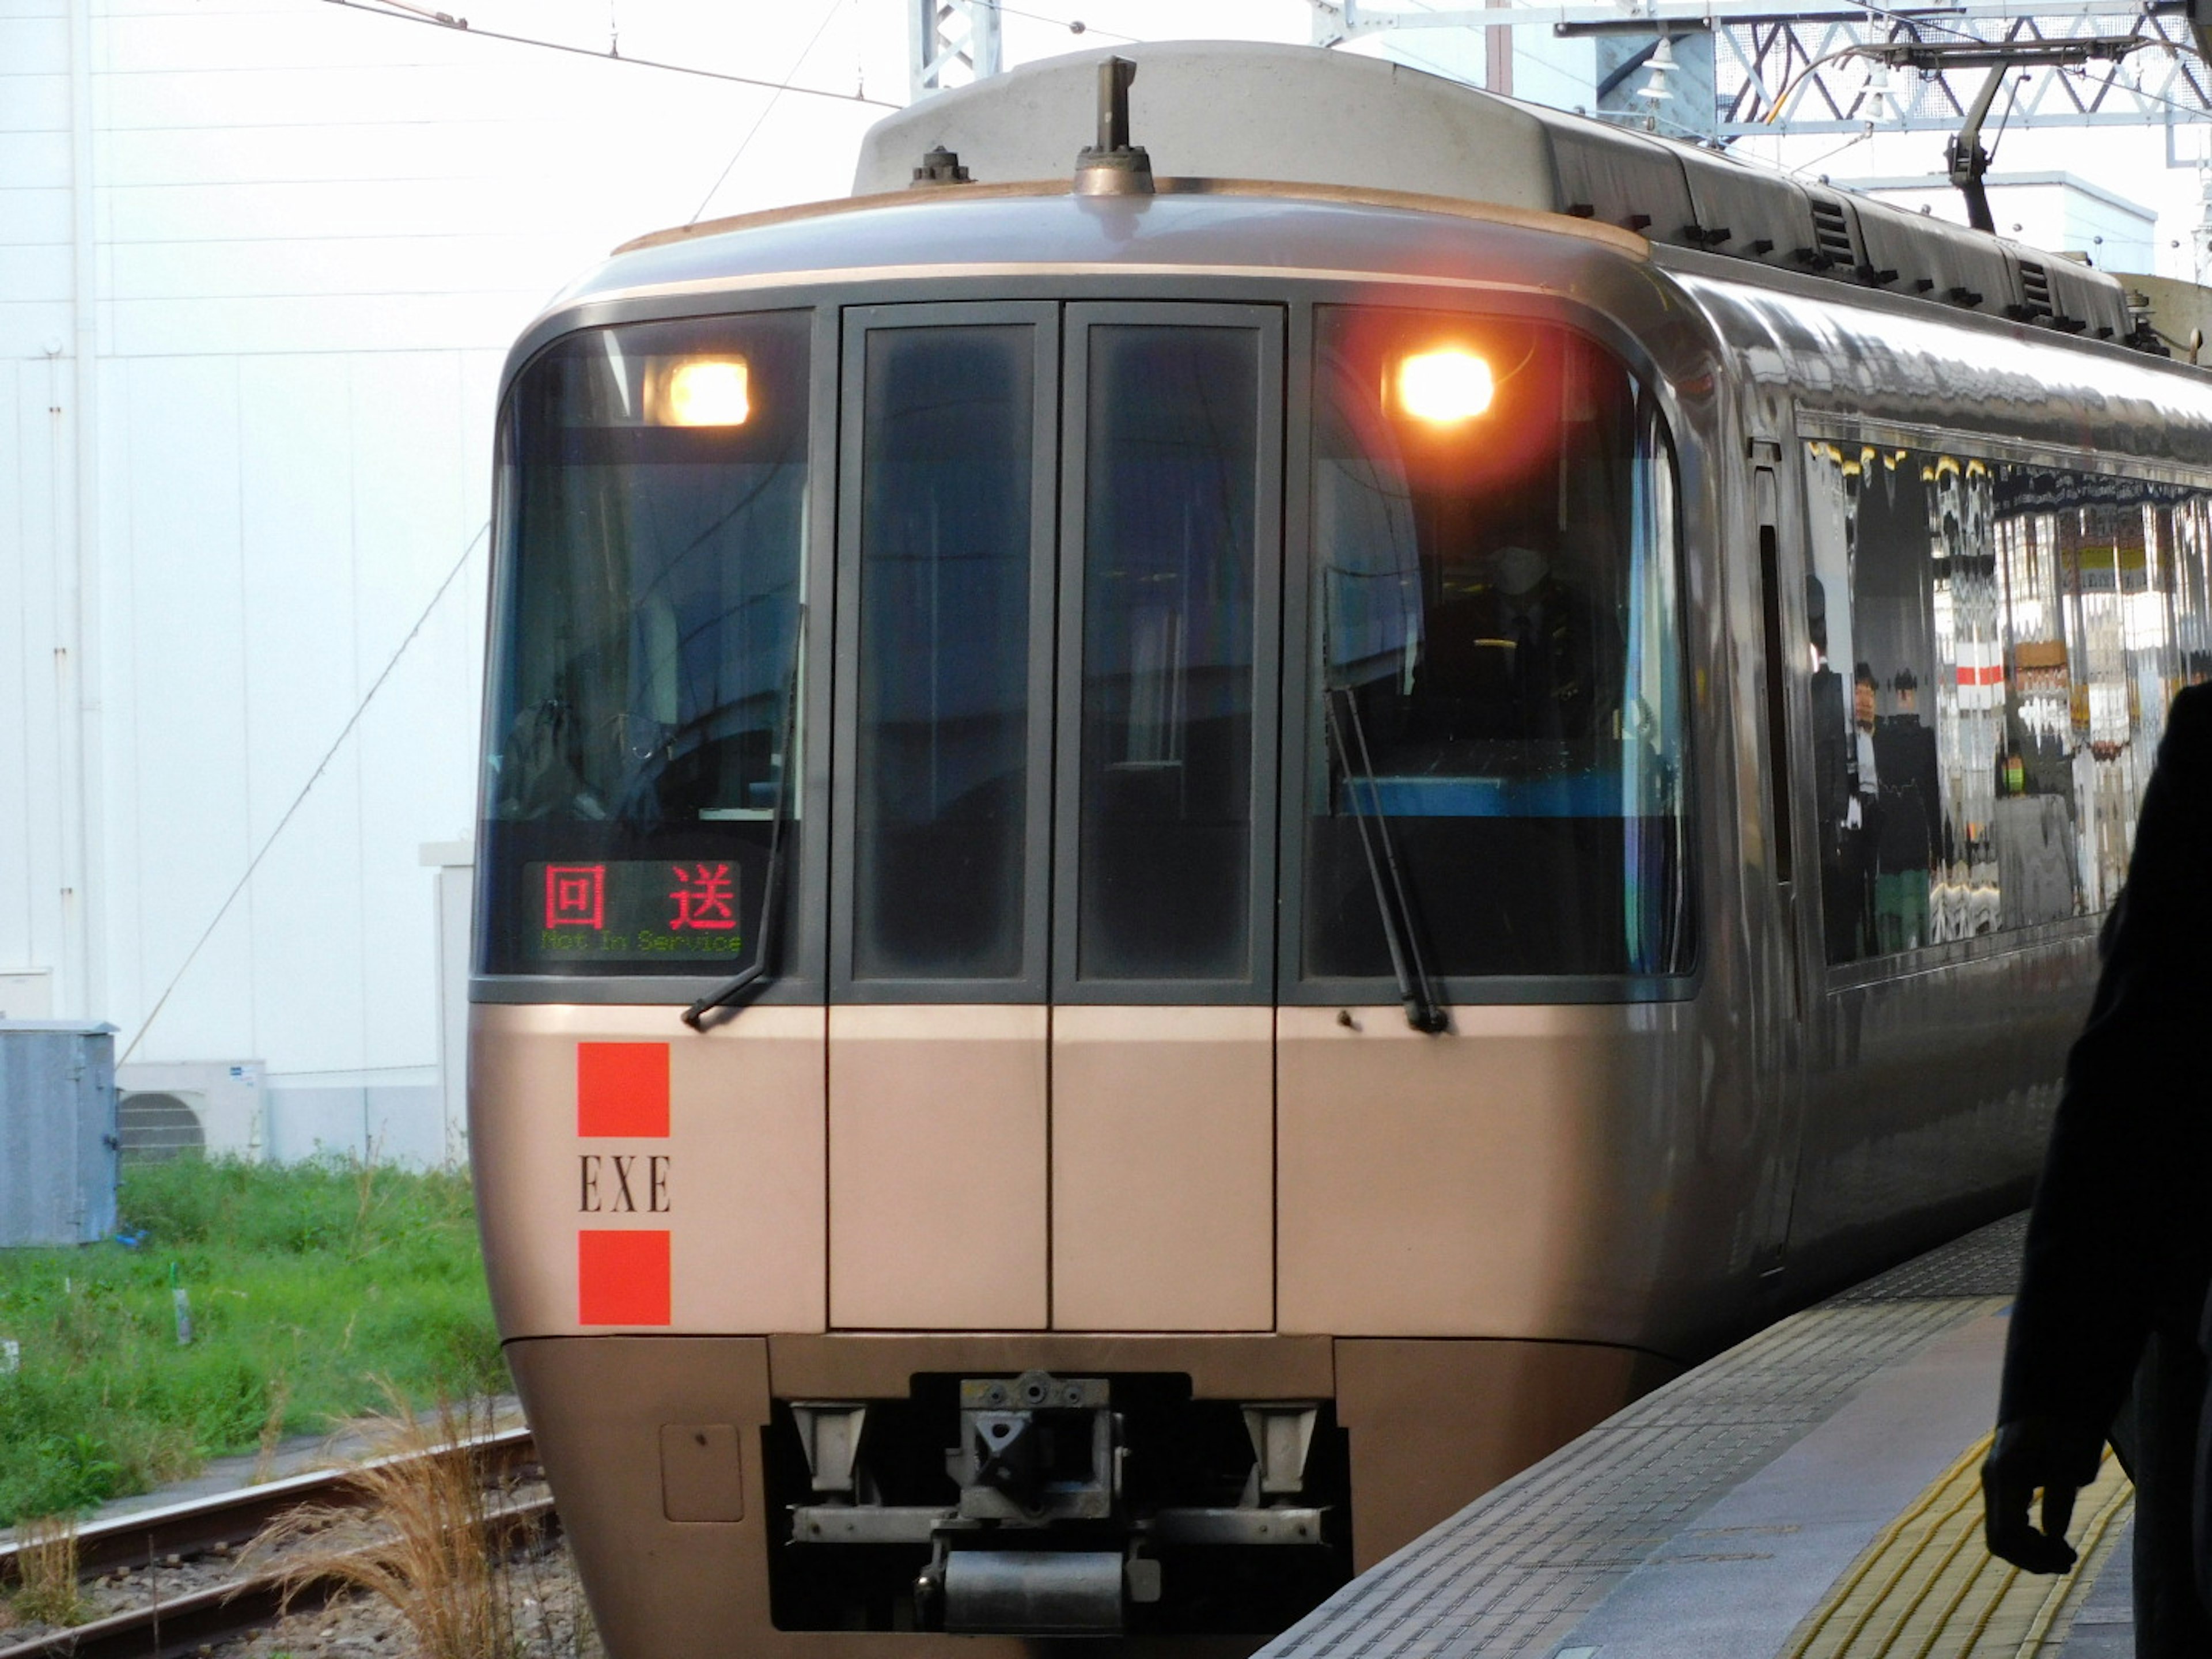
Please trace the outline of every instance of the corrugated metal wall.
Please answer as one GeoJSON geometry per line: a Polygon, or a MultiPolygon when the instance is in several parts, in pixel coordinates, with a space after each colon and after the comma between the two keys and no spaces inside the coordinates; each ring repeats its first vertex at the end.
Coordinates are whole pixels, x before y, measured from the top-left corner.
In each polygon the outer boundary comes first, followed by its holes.
{"type": "Polygon", "coordinates": [[[108,1235],[115,1227],[118,1161],[112,1028],[55,1022],[0,1022],[0,1248],[90,1243],[108,1235]]]}

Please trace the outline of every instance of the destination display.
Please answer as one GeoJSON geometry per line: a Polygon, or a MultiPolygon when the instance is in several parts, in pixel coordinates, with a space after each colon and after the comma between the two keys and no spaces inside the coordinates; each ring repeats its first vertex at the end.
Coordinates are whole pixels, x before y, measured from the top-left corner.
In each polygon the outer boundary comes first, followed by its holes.
{"type": "Polygon", "coordinates": [[[682,963],[735,963],[751,945],[741,898],[743,871],[733,859],[532,863],[526,866],[524,902],[531,907],[532,927],[525,934],[532,956],[548,958],[682,963]]]}

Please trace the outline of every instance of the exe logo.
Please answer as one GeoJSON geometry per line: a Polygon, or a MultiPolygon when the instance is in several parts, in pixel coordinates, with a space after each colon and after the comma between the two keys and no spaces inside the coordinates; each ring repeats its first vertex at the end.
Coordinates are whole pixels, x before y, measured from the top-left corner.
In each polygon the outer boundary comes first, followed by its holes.
{"type": "Polygon", "coordinates": [[[585,1154],[580,1157],[580,1212],[586,1213],[665,1213],[669,1211],[668,1178],[669,1158],[664,1155],[635,1156],[585,1154]]]}
{"type": "MultiPolygon", "coordinates": [[[[585,1227],[578,1231],[578,1323],[584,1325],[665,1326],[672,1322],[672,1233],[668,1231],[585,1227]]],[[[670,1133],[669,1045],[662,1042],[586,1042],[577,1048],[577,1134],[583,1139],[666,1139],[670,1133]]],[[[580,1154],[580,1207],[586,1213],[667,1213],[671,1158],[664,1154],[580,1154]]]]}

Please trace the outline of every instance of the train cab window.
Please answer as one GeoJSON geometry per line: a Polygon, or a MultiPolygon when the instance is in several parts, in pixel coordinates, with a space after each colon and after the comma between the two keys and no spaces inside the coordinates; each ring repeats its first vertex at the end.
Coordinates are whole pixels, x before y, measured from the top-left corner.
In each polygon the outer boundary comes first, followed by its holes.
{"type": "Polygon", "coordinates": [[[495,973],[728,975],[756,957],[772,839],[799,834],[796,794],[783,781],[795,763],[809,398],[808,318],[789,313],[586,331],[563,338],[520,373],[503,411],[480,890],[480,969],[495,973]]]}
{"type": "Polygon", "coordinates": [[[853,879],[853,975],[858,980],[1013,980],[1024,971],[1030,750],[1030,580],[1035,330],[1023,325],[872,329],[866,337],[858,583],[859,631],[853,879]]]}
{"type": "Polygon", "coordinates": [[[1837,964],[2094,914],[2111,904],[2124,876],[2130,836],[2172,692],[2205,672],[2212,503],[2181,486],[1927,451],[1814,441],[1808,448],[1811,571],[1807,587],[1814,784],[1820,833],[1822,921],[1828,960],[1837,964]]]}
{"type": "Polygon", "coordinates": [[[1344,307],[1319,318],[1312,495],[1312,665],[1307,739],[1303,967],[1310,978],[1376,978],[1391,973],[1387,902],[1362,829],[1384,830],[1430,971],[1445,976],[1662,974],[1685,970],[1692,954],[1684,830],[1686,753],[1674,464],[1662,423],[1624,366],[1585,337],[1554,325],[1344,307]]]}

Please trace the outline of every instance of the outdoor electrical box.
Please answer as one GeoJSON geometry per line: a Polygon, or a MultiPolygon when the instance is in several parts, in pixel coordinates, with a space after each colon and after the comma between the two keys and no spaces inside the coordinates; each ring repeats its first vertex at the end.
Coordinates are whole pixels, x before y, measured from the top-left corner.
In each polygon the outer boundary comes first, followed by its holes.
{"type": "Polygon", "coordinates": [[[118,1155],[112,1026],[48,1021],[0,1021],[0,1248],[70,1245],[94,1242],[112,1233],[116,1224],[118,1155]]]}

